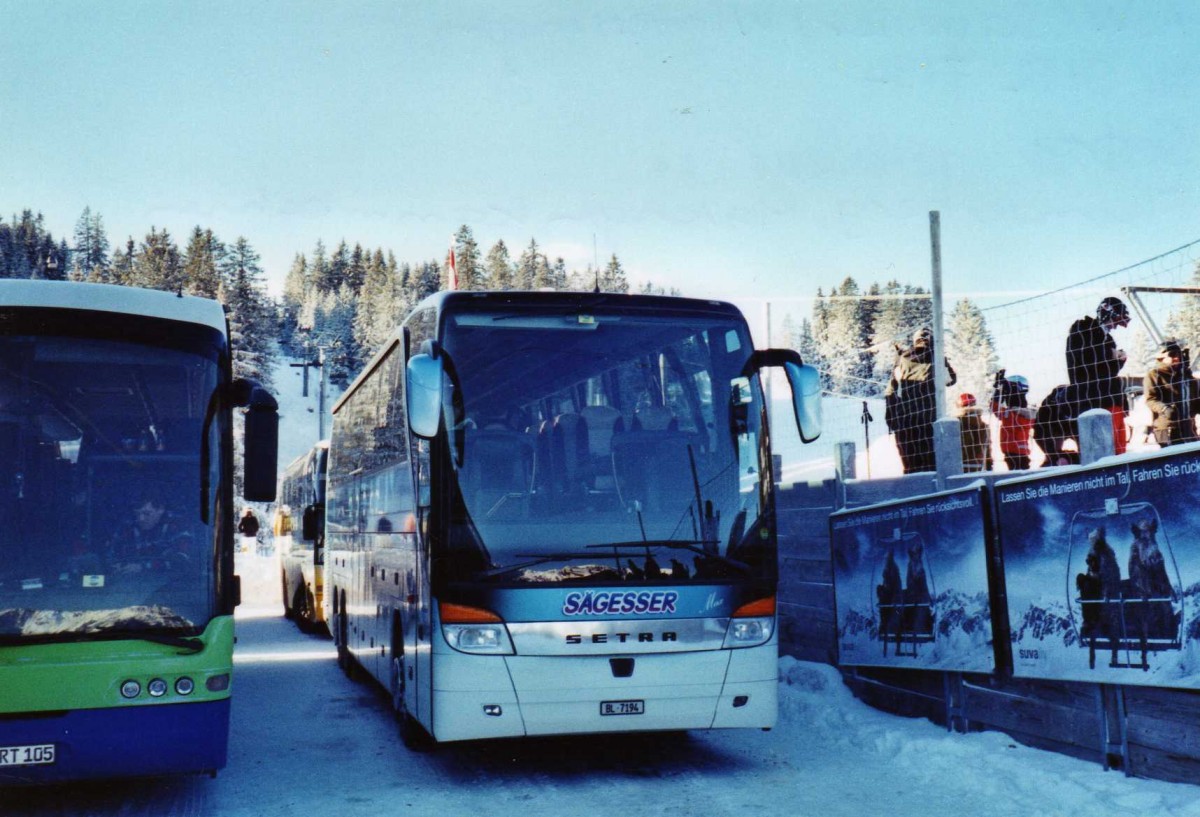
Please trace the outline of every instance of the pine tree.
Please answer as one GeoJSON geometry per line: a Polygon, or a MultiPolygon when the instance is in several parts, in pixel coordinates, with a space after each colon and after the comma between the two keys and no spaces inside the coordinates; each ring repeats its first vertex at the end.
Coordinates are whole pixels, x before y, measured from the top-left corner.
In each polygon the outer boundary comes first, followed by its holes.
{"type": "Polygon", "coordinates": [[[458,290],[482,290],[486,288],[486,274],[481,262],[480,251],[470,228],[464,224],[459,229],[454,237],[455,259],[458,281],[458,290]]]}
{"type": "Polygon", "coordinates": [[[614,252],[600,277],[600,288],[602,292],[625,294],[629,292],[629,285],[623,267],[614,252]]]}
{"type": "Polygon", "coordinates": [[[817,337],[820,356],[825,362],[830,381],[829,390],[847,396],[873,396],[878,390],[870,377],[870,360],[867,354],[867,314],[857,282],[848,276],[834,291],[834,297],[825,309],[825,335],[817,337]]]}
{"type": "Polygon", "coordinates": [[[811,321],[807,318],[802,320],[795,347],[804,362],[820,370],[824,368],[824,363],[819,355],[811,321]]]}
{"type": "Polygon", "coordinates": [[[313,332],[314,343],[325,349],[325,360],[330,381],[342,386],[347,385],[357,373],[360,365],[357,347],[354,337],[354,323],[356,311],[356,295],[348,284],[344,284],[335,292],[325,293],[322,297],[322,303],[318,311],[317,327],[313,332]]]}
{"type": "Polygon", "coordinates": [[[589,264],[582,270],[572,270],[567,279],[567,289],[571,291],[584,292],[590,292],[598,287],[599,277],[596,268],[589,264]]]}
{"type": "Polygon", "coordinates": [[[881,288],[879,305],[869,339],[872,361],[872,379],[885,385],[889,379],[896,360],[897,347],[905,347],[913,331],[906,322],[905,311],[904,289],[898,281],[890,280],[881,288]]]}
{"type": "Polygon", "coordinates": [[[361,291],[366,275],[366,266],[368,254],[364,252],[360,244],[356,244],[350,255],[346,275],[346,281],[354,292],[361,291]]]}
{"type": "Polygon", "coordinates": [[[73,280],[97,282],[107,282],[109,274],[109,242],[104,230],[102,218],[99,213],[92,213],[89,207],[85,207],[75,227],[74,238],[75,244],[71,276],[73,280]]]}
{"type": "Polygon", "coordinates": [[[183,257],[183,275],[186,282],[185,291],[194,295],[210,298],[216,298],[222,282],[222,275],[219,264],[224,255],[224,247],[210,230],[203,230],[197,225],[193,230],[183,257]]]}
{"type": "MultiPolygon", "coordinates": [[[[991,391],[994,374],[998,367],[998,362],[994,342],[982,311],[970,299],[964,298],[957,302],[950,313],[945,338],[946,350],[944,355],[957,373],[956,393],[972,393],[982,405],[991,391]]],[[[938,359],[944,356],[935,350],[938,359]]]]}
{"type": "Polygon", "coordinates": [[[303,253],[297,253],[289,270],[285,277],[280,305],[280,341],[286,351],[291,354],[298,354],[296,335],[299,323],[301,309],[310,286],[307,261],[303,253]]]}
{"type": "Polygon", "coordinates": [[[349,279],[350,253],[344,238],[332,254],[331,254],[324,279],[317,279],[317,285],[320,290],[327,293],[339,290],[349,279]]]}
{"type": "Polygon", "coordinates": [[[110,274],[111,282],[118,284],[130,286],[135,285],[133,264],[136,253],[134,240],[130,237],[126,242],[124,250],[118,249],[113,254],[110,274]]]}
{"type": "Polygon", "coordinates": [[[485,263],[485,270],[487,277],[487,289],[497,291],[512,290],[514,277],[512,262],[508,249],[503,240],[498,240],[488,252],[485,263]]]}
{"type": "Polygon", "coordinates": [[[146,288],[177,292],[182,291],[185,283],[181,258],[178,249],[169,233],[166,229],[159,231],[152,226],[150,233],[146,235],[133,258],[132,273],[132,285],[146,288]]]}
{"type": "Polygon", "coordinates": [[[568,274],[565,261],[562,257],[557,257],[551,266],[550,273],[550,281],[549,286],[558,291],[564,291],[568,289],[568,274]]]}
{"type": "Polygon", "coordinates": [[[440,283],[442,276],[442,267],[437,261],[431,261],[421,264],[413,270],[413,306],[425,298],[439,290],[440,283]]]}
{"type": "Polygon", "coordinates": [[[309,267],[309,280],[313,289],[322,294],[329,291],[330,270],[326,249],[322,241],[318,238],[309,267]]]}
{"type": "Polygon", "coordinates": [[[534,288],[538,272],[538,260],[541,255],[536,240],[531,238],[530,243],[522,253],[516,265],[513,281],[513,289],[521,291],[527,291],[534,288]]]}
{"type": "Polygon", "coordinates": [[[366,264],[364,281],[357,302],[357,310],[354,317],[353,331],[356,347],[361,350],[364,359],[369,359],[374,353],[389,337],[394,326],[391,321],[395,300],[394,283],[389,276],[380,251],[366,264]]]}
{"type": "Polygon", "coordinates": [[[221,283],[218,294],[226,306],[230,324],[234,371],[235,376],[254,378],[268,388],[272,385],[271,373],[274,354],[274,322],[273,308],[262,284],[263,273],[259,263],[259,256],[245,237],[240,236],[229,249],[228,258],[232,268],[227,284],[221,283]]]}

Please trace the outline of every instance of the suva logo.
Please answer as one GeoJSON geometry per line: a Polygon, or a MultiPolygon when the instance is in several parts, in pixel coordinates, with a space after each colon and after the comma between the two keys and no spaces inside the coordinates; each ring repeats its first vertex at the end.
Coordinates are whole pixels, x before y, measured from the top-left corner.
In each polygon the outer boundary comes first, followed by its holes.
{"type": "Polygon", "coordinates": [[[564,599],[562,611],[564,615],[572,616],[581,615],[616,614],[624,615],[659,614],[675,613],[679,595],[673,591],[609,592],[589,592],[569,592],[564,599]]]}

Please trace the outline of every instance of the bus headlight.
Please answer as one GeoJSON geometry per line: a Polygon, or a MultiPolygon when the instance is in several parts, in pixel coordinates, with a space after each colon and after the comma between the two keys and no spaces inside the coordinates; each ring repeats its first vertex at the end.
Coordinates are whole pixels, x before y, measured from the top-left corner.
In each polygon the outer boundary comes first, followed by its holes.
{"type": "Polygon", "coordinates": [[[724,643],[724,648],[737,648],[758,646],[770,640],[774,632],[775,621],[774,617],[753,617],[751,618],[735,618],[730,621],[724,643]]]}
{"type": "Polygon", "coordinates": [[[443,635],[447,643],[454,649],[472,654],[513,655],[515,651],[506,627],[501,617],[489,610],[446,602],[439,602],[439,613],[443,635]]]}
{"type": "Polygon", "coordinates": [[[735,610],[728,626],[723,648],[739,648],[759,646],[769,641],[774,633],[775,625],[776,599],[772,595],[743,604],[735,610]]]}
{"type": "Polygon", "coordinates": [[[471,653],[501,655],[512,655],[514,650],[506,628],[503,624],[443,624],[442,628],[445,639],[450,646],[461,651],[471,653]]]}

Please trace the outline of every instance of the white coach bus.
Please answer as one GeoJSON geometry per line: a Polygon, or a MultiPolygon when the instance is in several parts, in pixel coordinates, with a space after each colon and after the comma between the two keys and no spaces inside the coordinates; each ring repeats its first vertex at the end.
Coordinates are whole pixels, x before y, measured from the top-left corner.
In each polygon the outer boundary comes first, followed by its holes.
{"type": "Polygon", "coordinates": [[[805,443],[819,435],[819,377],[790,350],[755,351],[743,315],[727,303],[664,297],[574,293],[452,292],[424,300],[335,405],[328,479],[326,614],[343,668],[352,675],[364,670],[391,693],[405,743],[572,733],[770,727],[775,723],[778,643],[776,620],[777,550],[770,448],[761,376],[765,366],[783,367],[793,390],[796,420],[805,443]]]}

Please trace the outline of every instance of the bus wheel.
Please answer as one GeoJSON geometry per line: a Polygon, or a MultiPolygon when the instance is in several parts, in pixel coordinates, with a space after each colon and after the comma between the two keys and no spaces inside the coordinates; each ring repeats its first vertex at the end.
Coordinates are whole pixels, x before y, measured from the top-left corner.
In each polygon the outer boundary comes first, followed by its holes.
{"type": "Polygon", "coordinates": [[[316,608],[315,599],[311,591],[306,589],[305,596],[306,623],[305,632],[310,633],[316,633],[320,629],[318,621],[318,613],[316,608]]]}
{"type": "Polygon", "coordinates": [[[338,634],[337,643],[337,663],[347,678],[356,682],[359,678],[357,665],[348,647],[348,625],[345,614],[341,612],[336,617],[335,628],[338,634]]]}
{"type": "Polygon", "coordinates": [[[405,696],[406,681],[403,655],[394,654],[391,664],[391,686],[394,712],[402,742],[410,751],[423,752],[431,750],[435,741],[408,711],[405,696]]]}
{"type": "Polygon", "coordinates": [[[311,615],[311,609],[307,602],[307,597],[303,586],[298,586],[293,596],[292,604],[293,618],[299,630],[306,633],[309,632],[309,623],[311,615]]]}
{"type": "Polygon", "coordinates": [[[286,575],[281,572],[281,596],[283,601],[284,615],[285,619],[290,620],[294,619],[295,614],[290,604],[287,589],[287,584],[286,575]]]}

